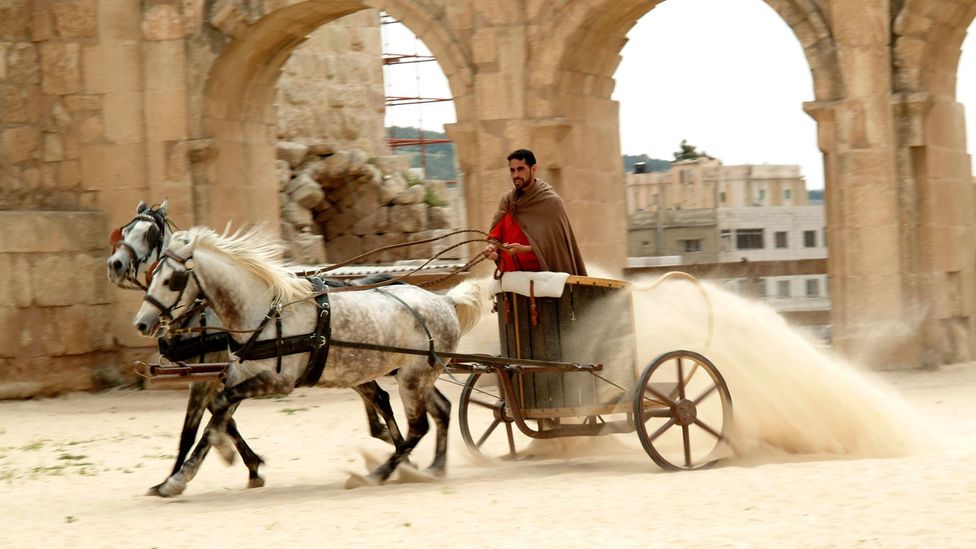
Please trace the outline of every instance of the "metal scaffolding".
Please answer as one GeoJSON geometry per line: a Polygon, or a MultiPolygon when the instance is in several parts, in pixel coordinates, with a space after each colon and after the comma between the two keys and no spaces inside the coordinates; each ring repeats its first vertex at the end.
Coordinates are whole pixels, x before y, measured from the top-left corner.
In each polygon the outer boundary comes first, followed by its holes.
{"type": "MultiPolygon", "coordinates": [[[[395,129],[391,129],[391,135],[387,136],[388,146],[393,150],[404,147],[417,147],[420,158],[420,164],[426,174],[427,170],[427,146],[433,144],[451,143],[451,139],[441,138],[426,138],[423,126],[422,110],[417,125],[418,133],[417,137],[397,137],[395,129]]],[[[436,62],[436,57],[418,53],[419,39],[415,36],[414,53],[394,53],[386,51],[388,46],[385,40],[383,44],[382,60],[384,68],[389,67],[422,63],[436,62]]],[[[417,86],[417,92],[415,96],[393,95],[386,94],[385,99],[385,105],[387,109],[400,106],[413,105],[419,105],[453,101],[453,98],[422,96],[421,91],[421,80],[419,71],[415,70],[417,86]]],[[[381,25],[403,24],[385,12],[381,12],[380,19],[381,25]]]]}

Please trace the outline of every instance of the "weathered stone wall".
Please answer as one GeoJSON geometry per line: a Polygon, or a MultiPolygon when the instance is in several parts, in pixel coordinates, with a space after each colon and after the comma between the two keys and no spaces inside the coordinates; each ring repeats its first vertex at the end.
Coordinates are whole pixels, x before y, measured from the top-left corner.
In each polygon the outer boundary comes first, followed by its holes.
{"type": "Polygon", "coordinates": [[[0,398],[16,398],[111,386],[132,379],[131,360],[149,355],[137,351],[117,353],[111,328],[113,307],[104,268],[105,246],[96,244],[104,239],[108,229],[106,215],[96,212],[0,211],[0,398]]]}
{"type": "MultiPolygon", "coordinates": [[[[181,226],[280,222],[275,154],[279,131],[275,97],[281,69],[308,34],[325,24],[364,9],[383,9],[417,33],[437,58],[451,86],[458,122],[446,129],[456,146],[470,226],[485,227],[502,192],[510,187],[504,155],[519,146],[533,149],[540,160],[540,174],[564,196],[585,258],[612,271],[624,266],[626,214],[613,77],[626,36],[637,20],[661,3],[644,0],[530,1],[515,7],[503,0],[0,0],[0,209],[30,212],[43,209],[90,210],[105,215],[105,231],[126,221],[139,198],[158,203],[165,197],[181,226]]],[[[872,363],[886,367],[971,358],[976,350],[976,209],[961,106],[953,94],[961,42],[976,15],[975,2],[958,0],[765,0],[794,31],[813,74],[815,100],[803,106],[817,120],[819,145],[824,155],[834,341],[842,351],[857,351],[882,321],[887,339],[872,342],[872,363]]],[[[106,301],[112,303],[108,332],[121,349],[147,345],[127,323],[139,295],[112,288],[106,301]]],[[[65,355],[52,348],[46,356],[85,356],[103,349],[104,332],[85,333],[86,344],[65,355]]],[[[91,254],[104,246],[105,236],[79,230],[73,253],[91,254]]],[[[9,311],[0,329],[9,345],[9,333],[21,333],[21,317],[9,311]]],[[[78,295],[69,306],[94,311],[101,305],[78,295]]],[[[46,254],[42,233],[22,244],[46,254]]],[[[1,375],[10,376],[9,358],[1,375]]]]}
{"type": "Polygon", "coordinates": [[[338,149],[361,149],[372,155],[388,154],[384,126],[385,102],[379,17],[377,10],[365,10],[336,20],[310,34],[307,41],[290,54],[278,82],[276,100],[279,139],[310,143],[330,142],[338,149]]]}
{"type": "Polygon", "coordinates": [[[97,35],[97,2],[90,0],[57,3],[45,9],[31,10],[36,3],[26,0],[6,0],[0,4],[0,209],[48,209],[65,210],[92,207],[94,198],[81,183],[80,144],[99,139],[106,130],[102,120],[92,120],[92,113],[101,109],[103,97],[91,95],[82,85],[83,73],[82,59],[85,48],[97,35]]]}
{"type": "MultiPolygon", "coordinates": [[[[409,157],[393,155],[370,157],[361,149],[333,151],[328,143],[307,145],[291,142],[279,142],[277,162],[281,203],[281,229],[283,238],[291,243],[291,258],[301,264],[336,263],[385,246],[428,239],[446,234],[462,219],[456,213],[459,196],[442,181],[419,179],[409,171],[409,157]]],[[[428,258],[447,247],[448,242],[435,242],[388,250],[362,259],[360,263],[385,263],[403,259],[428,258]]],[[[458,259],[467,251],[458,248],[443,255],[438,259],[458,259]]]]}

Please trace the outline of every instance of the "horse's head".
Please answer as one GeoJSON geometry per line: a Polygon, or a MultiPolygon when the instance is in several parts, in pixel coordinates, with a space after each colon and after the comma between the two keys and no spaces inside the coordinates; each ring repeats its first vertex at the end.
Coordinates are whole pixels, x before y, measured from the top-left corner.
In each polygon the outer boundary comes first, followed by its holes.
{"type": "Polygon", "coordinates": [[[142,287],[138,279],[160,256],[164,248],[168,245],[171,234],[166,218],[168,205],[165,199],[159,207],[150,207],[140,200],[135,217],[131,221],[114,231],[111,237],[113,252],[107,260],[107,268],[108,278],[114,283],[121,286],[126,282],[142,287]]]}
{"type": "Polygon", "coordinates": [[[170,248],[165,251],[151,274],[151,280],[142,304],[133,321],[136,328],[144,335],[152,337],[162,336],[172,320],[179,319],[189,313],[194,302],[201,292],[199,282],[194,274],[193,245],[191,241],[177,237],[170,248]]]}

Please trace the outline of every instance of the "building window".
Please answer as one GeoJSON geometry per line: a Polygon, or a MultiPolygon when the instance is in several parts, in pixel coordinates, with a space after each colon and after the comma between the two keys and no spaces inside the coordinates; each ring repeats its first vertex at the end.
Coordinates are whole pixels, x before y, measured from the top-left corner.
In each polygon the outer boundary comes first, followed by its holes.
{"type": "Polygon", "coordinates": [[[777,297],[782,298],[790,298],[790,280],[782,280],[777,282],[777,297]]]}
{"type": "Polygon", "coordinates": [[[725,202],[726,204],[726,193],[723,191],[722,190],[719,194],[720,203],[724,204],[725,202]]]}
{"type": "Polygon", "coordinates": [[[758,195],[758,199],[760,202],[764,202],[766,198],[766,193],[765,189],[760,189],[758,195]]]}
{"type": "Polygon", "coordinates": [[[775,234],[775,245],[777,249],[782,249],[788,247],[787,233],[786,231],[776,231],[775,234]]]}
{"type": "Polygon", "coordinates": [[[701,251],[701,239],[685,239],[687,240],[682,240],[684,253],[692,253],[701,251]]]}
{"type": "Polygon", "coordinates": [[[787,189],[788,190],[784,190],[783,196],[784,200],[788,200],[787,201],[791,200],[791,190],[787,189]]]}
{"type": "Polygon", "coordinates": [[[762,298],[767,298],[767,288],[766,279],[760,278],[757,282],[756,287],[757,297],[762,298]]]}
{"type": "Polygon", "coordinates": [[[810,230],[804,232],[804,247],[809,248],[816,247],[816,231],[810,230]]]}
{"type": "Polygon", "coordinates": [[[738,229],[735,231],[736,235],[736,249],[742,250],[749,249],[763,249],[764,247],[763,229],[738,229]]]}
{"type": "Polygon", "coordinates": [[[806,296],[812,298],[819,296],[819,279],[806,279],[806,296]]]}

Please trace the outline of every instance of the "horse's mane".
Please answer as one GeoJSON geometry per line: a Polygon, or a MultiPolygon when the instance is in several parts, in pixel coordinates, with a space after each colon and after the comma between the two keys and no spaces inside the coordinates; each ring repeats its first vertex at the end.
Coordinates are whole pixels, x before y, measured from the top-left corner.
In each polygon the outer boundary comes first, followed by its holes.
{"type": "Polygon", "coordinates": [[[202,248],[219,255],[247,272],[256,276],[268,285],[272,302],[287,302],[306,297],[311,293],[311,286],[308,281],[295,275],[287,270],[281,258],[284,245],[265,229],[259,226],[238,230],[232,234],[219,234],[209,227],[197,226],[174,234],[174,242],[183,241],[193,242],[196,250],[202,248]]]}

